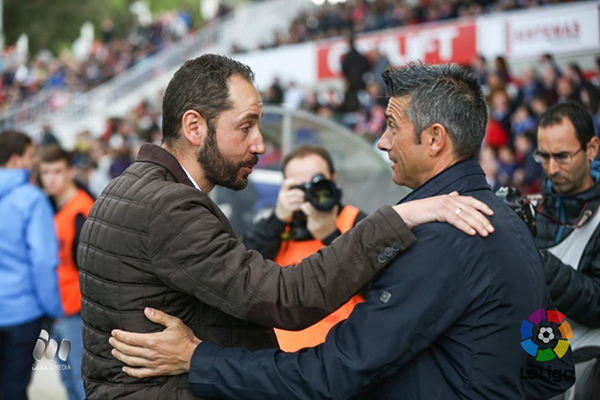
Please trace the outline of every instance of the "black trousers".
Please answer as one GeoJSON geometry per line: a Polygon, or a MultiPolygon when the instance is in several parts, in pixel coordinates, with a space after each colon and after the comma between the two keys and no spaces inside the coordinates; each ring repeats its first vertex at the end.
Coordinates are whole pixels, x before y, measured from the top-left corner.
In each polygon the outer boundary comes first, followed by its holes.
{"type": "Polygon", "coordinates": [[[27,395],[26,390],[30,380],[35,359],[33,357],[33,351],[42,326],[42,319],[36,319],[36,320],[16,326],[4,327],[0,327],[0,400],[16,400],[27,399],[27,395]]]}

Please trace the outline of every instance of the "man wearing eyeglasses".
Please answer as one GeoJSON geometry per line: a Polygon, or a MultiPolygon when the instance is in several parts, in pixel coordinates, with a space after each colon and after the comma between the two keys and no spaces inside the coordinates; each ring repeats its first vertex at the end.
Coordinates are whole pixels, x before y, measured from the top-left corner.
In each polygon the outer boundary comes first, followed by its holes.
{"type": "Polygon", "coordinates": [[[595,135],[592,117],[586,109],[576,103],[562,103],[549,108],[540,118],[537,136],[539,146],[533,157],[542,165],[547,175],[544,200],[537,208],[537,244],[542,249],[546,279],[552,300],[557,309],[566,315],[573,329],[571,344],[576,365],[576,384],[569,390],[575,392],[573,397],[569,392],[558,398],[579,399],[598,399],[600,395],[600,181],[600,163],[594,161],[599,148],[599,139],[595,135]]]}

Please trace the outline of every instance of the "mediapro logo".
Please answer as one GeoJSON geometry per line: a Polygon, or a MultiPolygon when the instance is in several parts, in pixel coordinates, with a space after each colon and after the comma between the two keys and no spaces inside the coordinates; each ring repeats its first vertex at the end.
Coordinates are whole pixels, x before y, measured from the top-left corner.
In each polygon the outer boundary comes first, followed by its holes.
{"type": "Polygon", "coordinates": [[[60,360],[66,361],[71,348],[71,343],[65,339],[62,340],[59,349],[58,343],[53,339],[49,339],[49,334],[46,330],[42,329],[34,349],[33,354],[34,359],[42,362],[43,356],[47,359],[53,359],[57,355],[60,360]]]}

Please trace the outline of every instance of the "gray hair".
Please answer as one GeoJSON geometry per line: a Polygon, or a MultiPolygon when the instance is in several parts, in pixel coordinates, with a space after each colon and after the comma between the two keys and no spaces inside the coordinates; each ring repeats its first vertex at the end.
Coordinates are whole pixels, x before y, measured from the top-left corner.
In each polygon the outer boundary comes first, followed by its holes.
{"type": "Polygon", "coordinates": [[[405,66],[397,69],[389,69],[383,72],[382,76],[389,96],[408,97],[408,104],[405,114],[414,126],[417,142],[420,143],[422,131],[435,123],[439,123],[446,128],[455,148],[455,152],[461,159],[468,158],[474,158],[478,156],[484,138],[487,121],[487,107],[481,88],[475,76],[466,69],[455,64],[429,65],[411,62],[405,66]]]}

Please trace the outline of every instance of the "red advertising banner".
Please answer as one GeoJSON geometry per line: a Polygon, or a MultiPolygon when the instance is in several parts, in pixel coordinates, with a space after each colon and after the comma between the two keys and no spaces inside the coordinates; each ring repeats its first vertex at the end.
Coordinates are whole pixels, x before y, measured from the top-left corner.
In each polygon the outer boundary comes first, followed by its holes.
{"type": "MultiPolygon", "coordinates": [[[[383,33],[366,34],[356,38],[355,43],[358,50],[364,54],[376,48],[387,57],[391,64],[397,66],[413,61],[421,60],[427,63],[444,63],[449,62],[463,64],[469,64],[477,53],[476,40],[476,25],[474,19],[460,22],[429,24],[431,25],[409,27],[383,33]]],[[[348,50],[347,42],[340,40],[321,43],[317,47],[318,80],[323,80],[340,77],[341,73],[341,59],[348,50]]]]}

